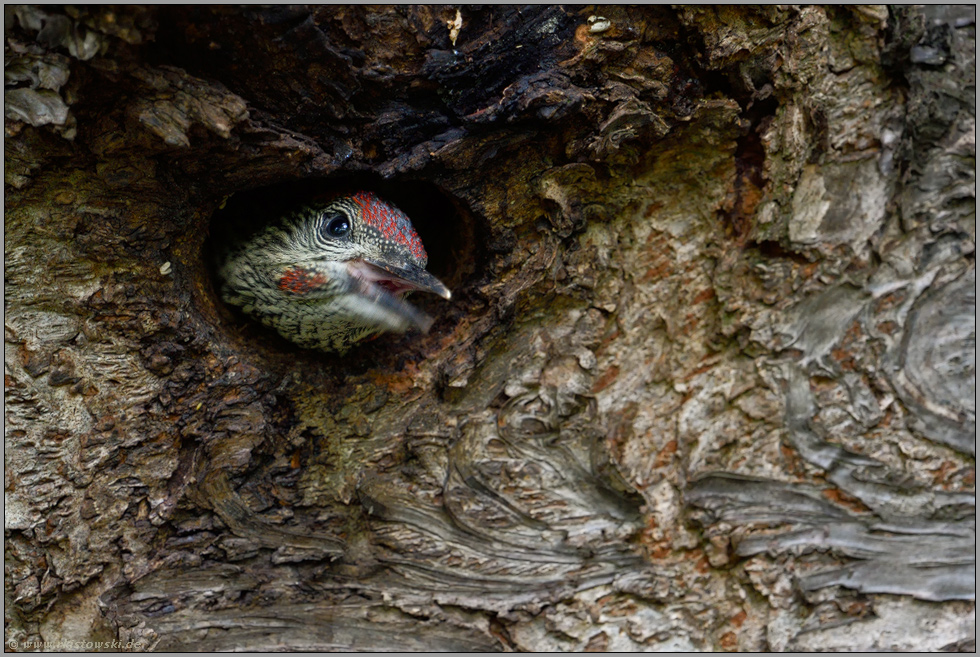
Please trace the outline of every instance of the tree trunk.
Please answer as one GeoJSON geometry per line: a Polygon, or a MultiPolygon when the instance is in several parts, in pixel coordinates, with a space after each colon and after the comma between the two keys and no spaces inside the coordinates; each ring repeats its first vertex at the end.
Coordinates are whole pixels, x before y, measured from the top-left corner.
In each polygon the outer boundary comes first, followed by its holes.
{"type": "Polygon", "coordinates": [[[972,647],[975,588],[975,8],[779,7],[97,7],[5,7],[6,640],[14,650],[117,639],[125,647],[158,650],[927,650],[972,647]],[[341,185],[380,189],[411,216],[454,299],[413,299],[438,321],[427,334],[389,335],[339,356],[300,350],[225,307],[216,296],[209,258],[241,221],[266,218],[299,198],[341,185]]]}

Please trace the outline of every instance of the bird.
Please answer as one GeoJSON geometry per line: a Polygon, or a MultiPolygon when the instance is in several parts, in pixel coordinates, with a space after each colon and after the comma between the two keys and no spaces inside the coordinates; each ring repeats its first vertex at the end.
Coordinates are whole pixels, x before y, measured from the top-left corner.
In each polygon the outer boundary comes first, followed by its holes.
{"type": "Polygon", "coordinates": [[[221,299],[303,348],[343,354],[356,344],[383,332],[428,331],[433,320],[404,300],[410,292],[428,292],[449,300],[452,294],[445,284],[425,269],[429,259],[422,242],[406,214],[371,191],[363,190],[310,201],[231,243],[217,259],[221,299]]]}

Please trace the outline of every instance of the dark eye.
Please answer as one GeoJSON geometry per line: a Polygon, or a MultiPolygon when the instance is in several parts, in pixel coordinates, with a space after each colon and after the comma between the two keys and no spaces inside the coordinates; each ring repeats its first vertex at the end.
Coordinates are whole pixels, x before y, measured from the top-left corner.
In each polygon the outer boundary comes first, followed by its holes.
{"type": "Polygon", "coordinates": [[[335,216],[328,218],[328,222],[326,225],[326,234],[332,237],[338,238],[343,237],[349,233],[350,229],[350,225],[349,221],[346,217],[335,215],[335,216]]]}

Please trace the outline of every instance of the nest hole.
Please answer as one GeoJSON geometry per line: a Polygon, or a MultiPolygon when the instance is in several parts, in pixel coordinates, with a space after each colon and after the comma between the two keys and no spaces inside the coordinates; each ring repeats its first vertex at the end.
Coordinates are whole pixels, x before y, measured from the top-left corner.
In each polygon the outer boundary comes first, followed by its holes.
{"type": "Polygon", "coordinates": [[[398,353],[410,358],[412,342],[429,339],[451,329],[468,295],[469,287],[484,258],[477,222],[468,207],[431,181],[413,179],[393,181],[369,174],[353,174],[321,179],[295,180],[239,192],[227,198],[212,215],[209,234],[203,248],[215,301],[230,331],[256,343],[259,352],[292,352],[315,357],[332,355],[300,348],[220,299],[216,265],[223,246],[242,234],[255,231],[297,208],[325,194],[370,190],[402,210],[410,218],[426,249],[428,256],[427,270],[444,282],[454,294],[449,302],[432,295],[412,294],[410,302],[434,318],[436,322],[428,335],[409,334],[383,334],[378,339],[354,346],[344,359],[347,363],[368,362],[378,365],[379,356],[398,353]]]}

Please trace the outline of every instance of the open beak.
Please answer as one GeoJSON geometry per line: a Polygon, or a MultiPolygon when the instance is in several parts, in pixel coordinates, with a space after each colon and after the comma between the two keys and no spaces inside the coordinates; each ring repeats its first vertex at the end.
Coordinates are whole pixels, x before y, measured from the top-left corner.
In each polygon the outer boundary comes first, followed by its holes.
{"type": "Polygon", "coordinates": [[[433,322],[432,318],[405,301],[405,295],[413,291],[431,292],[449,300],[451,292],[443,283],[419,266],[412,264],[399,265],[364,259],[355,259],[346,263],[356,290],[356,300],[350,300],[348,311],[367,322],[385,330],[402,332],[415,327],[424,332],[429,330],[433,322]]]}
{"type": "Polygon", "coordinates": [[[354,275],[385,289],[393,294],[402,295],[414,291],[430,292],[447,300],[451,298],[451,292],[445,285],[429,272],[414,264],[397,265],[368,259],[358,259],[347,263],[354,275]]]}

